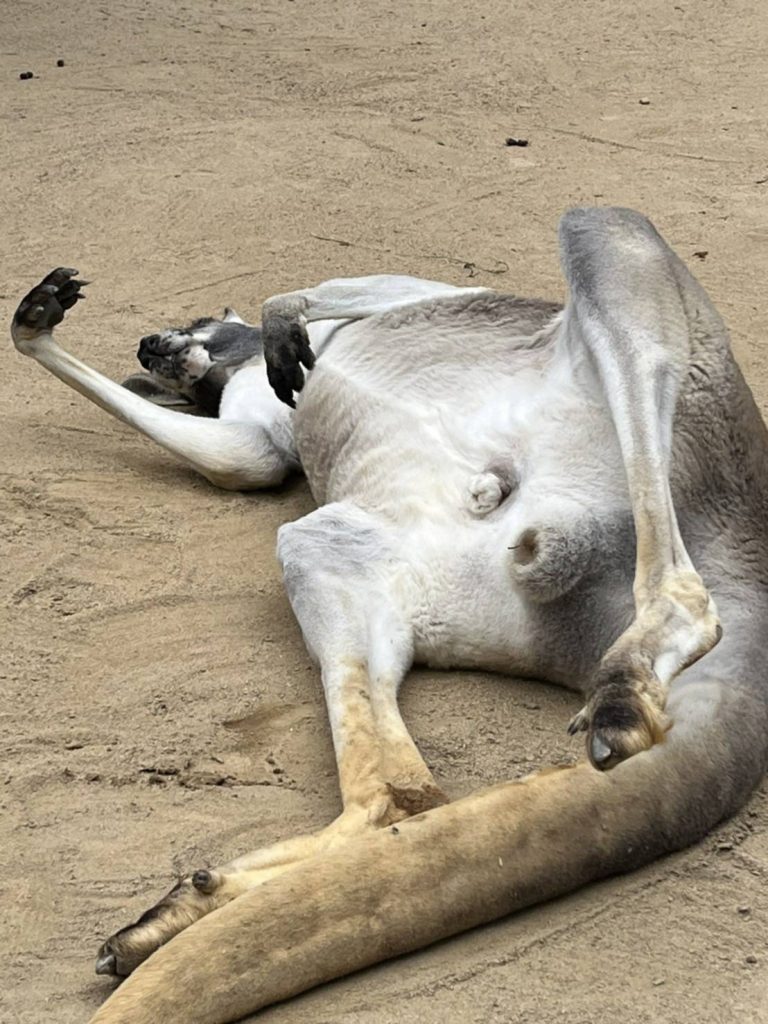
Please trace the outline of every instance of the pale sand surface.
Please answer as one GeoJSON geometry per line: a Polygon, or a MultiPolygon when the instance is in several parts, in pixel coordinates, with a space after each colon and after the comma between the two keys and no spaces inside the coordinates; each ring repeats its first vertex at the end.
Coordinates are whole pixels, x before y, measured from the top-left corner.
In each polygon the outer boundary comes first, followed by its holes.
{"type": "MultiPolygon", "coordinates": [[[[575,202],[620,203],[647,212],[703,281],[731,325],[735,347],[764,410],[768,407],[768,360],[763,349],[768,248],[768,8],[756,2],[604,2],[383,4],[377,0],[173,3],[168,0],[12,4],[5,0],[0,48],[2,318],[7,324],[17,297],[52,265],[74,265],[95,282],[62,337],[79,354],[118,379],[133,369],[136,340],[149,330],[232,306],[256,318],[263,297],[333,276],[386,270],[488,285],[525,295],[561,296],[554,229],[561,210],[575,202]],[[505,148],[509,135],[528,137],[529,148],[505,148]]],[[[111,988],[92,973],[98,940],[136,915],[182,871],[324,824],[338,809],[333,759],[319,685],[282,591],[273,552],[276,527],[313,507],[302,481],[267,495],[223,494],[13,352],[6,342],[2,381],[2,689],[0,1020],[6,1024],[83,1023],[111,988]]],[[[447,1022],[747,1022],[768,1020],[768,800],[764,789],[738,817],[697,848],[638,872],[324,988],[262,1014],[264,1022],[447,1022]]],[[[454,795],[571,755],[577,749],[563,730],[577,700],[556,690],[482,674],[417,672],[404,691],[406,717],[439,779],[454,795]]]]}

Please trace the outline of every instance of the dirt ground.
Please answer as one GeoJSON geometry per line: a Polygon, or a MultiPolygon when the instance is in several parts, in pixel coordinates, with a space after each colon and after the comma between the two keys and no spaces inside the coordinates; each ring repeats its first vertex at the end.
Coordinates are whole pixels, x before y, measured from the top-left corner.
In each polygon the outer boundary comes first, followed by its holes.
{"type": "MultiPolygon", "coordinates": [[[[571,203],[622,203],[646,212],[699,275],[729,322],[737,352],[764,410],[768,410],[768,360],[763,343],[768,242],[768,7],[748,0],[475,3],[285,0],[174,3],[167,0],[28,2],[4,5],[0,65],[2,319],[39,275],[58,264],[75,265],[94,282],[62,338],[75,352],[118,379],[133,369],[136,340],[152,329],[232,306],[255,318],[264,297],[333,276],[388,270],[559,298],[555,227],[560,212],[571,203]],[[528,138],[527,148],[505,146],[508,136],[528,138]]],[[[12,351],[8,342],[2,372],[2,688],[0,1021],[7,1024],[84,1023],[112,987],[92,973],[98,941],[142,911],[181,872],[323,824],[338,811],[332,752],[317,679],[284,596],[273,553],[276,527],[312,508],[303,482],[261,496],[221,493],[12,351]]],[[[764,788],[740,815],[698,847],[656,865],[310,993],[261,1015],[277,1024],[419,1022],[768,1022],[768,797],[764,788]]],[[[440,781],[455,795],[577,753],[563,728],[577,704],[571,694],[487,675],[419,671],[404,689],[405,714],[440,781]]]]}

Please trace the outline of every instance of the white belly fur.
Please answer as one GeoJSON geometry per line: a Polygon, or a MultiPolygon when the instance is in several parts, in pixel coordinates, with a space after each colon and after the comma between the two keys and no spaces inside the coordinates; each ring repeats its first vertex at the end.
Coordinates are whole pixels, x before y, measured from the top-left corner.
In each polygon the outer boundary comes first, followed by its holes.
{"type": "Polygon", "coordinates": [[[613,424],[586,367],[576,366],[560,341],[556,322],[533,347],[500,324],[478,325],[452,313],[444,329],[418,312],[429,304],[421,303],[410,319],[401,312],[348,324],[328,344],[300,397],[294,425],[300,459],[318,503],[349,502],[377,515],[396,536],[397,551],[413,571],[417,644],[426,660],[471,663],[474,646],[487,666],[489,648],[498,647],[500,666],[509,667],[528,630],[528,603],[511,584],[506,552],[530,526],[570,526],[586,515],[607,521],[629,509],[624,473],[613,424]],[[470,512],[470,481],[496,462],[512,459],[520,483],[498,508],[481,517],[470,512]],[[476,614],[468,613],[467,603],[477,603],[476,614]]]}
{"type": "Polygon", "coordinates": [[[386,315],[346,325],[327,347],[301,395],[295,419],[296,438],[304,469],[319,503],[351,500],[370,510],[382,511],[391,522],[415,527],[422,514],[431,531],[443,521],[450,529],[478,526],[466,504],[470,479],[500,461],[512,460],[520,477],[517,490],[479,525],[487,531],[491,522],[505,521],[506,531],[542,515],[554,516],[560,503],[610,511],[629,507],[618,444],[609,414],[585,367],[576,366],[559,340],[556,323],[541,344],[531,348],[494,325],[483,331],[470,323],[464,336],[454,323],[449,335],[419,321],[402,323],[404,317],[386,315]]]}

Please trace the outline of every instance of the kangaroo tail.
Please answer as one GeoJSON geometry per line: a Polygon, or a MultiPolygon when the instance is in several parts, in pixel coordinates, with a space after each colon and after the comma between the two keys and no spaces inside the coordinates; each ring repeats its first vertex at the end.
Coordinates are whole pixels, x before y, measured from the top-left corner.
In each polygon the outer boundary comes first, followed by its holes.
{"type": "Polygon", "coordinates": [[[94,1024],[225,1024],[319,984],[574,889],[590,881],[631,869],[695,841],[744,802],[768,762],[768,696],[761,662],[765,615],[750,612],[748,604],[717,649],[677,680],[669,707],[675,723],[664,742],[603,774],[584,764],[497,786],[407,820],[397,826],[356,838],[333,853],[308,860],[212,913],[162,947],[117,990],[92,1019],[94,1024]]]}

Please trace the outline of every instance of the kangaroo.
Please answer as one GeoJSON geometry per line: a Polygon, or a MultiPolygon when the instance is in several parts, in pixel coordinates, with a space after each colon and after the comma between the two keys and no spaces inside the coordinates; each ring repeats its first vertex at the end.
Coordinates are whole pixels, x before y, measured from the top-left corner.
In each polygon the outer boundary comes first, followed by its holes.
{"type": "Polygon", "coordinates": [[[768,618],[768,434],[729,348],[727,331],[704,291],[646,218],[627,209],[572,209],[560,219],[560,252],[569,294],[565,305],[393,275],[337,280],[265,301],[260,330],[233,315],[144,338],[140,355],[149,373],[120,387],[59,347],[52,334],[84,287],[74,270],[56,269],[22,301],[12,324],[15,345],[79,392],[181,458],[218,486],[237,489],[273,487],[301,468],[319,508],[279,531],[278,552],[288,597],[322,677],[338,767],[343,811],[329,827],[191,874],[133,924],[109,938],[98,953],[97,973],[130,976],[97,1011],[92,1024],[224,1024],[332,978],[419,947],[693,843],[744,802],[768,764],[768,679],[763,665],[768,618]],[[401,720],[397,690],[412,664],[497,670],[562,684],[583,694],[584,705],[568,727],[586,735],[586,759],[447,802],[401,720]],[[167,406],[168,395],[198,401],[217,416],[193,418],[167,406]]]}

